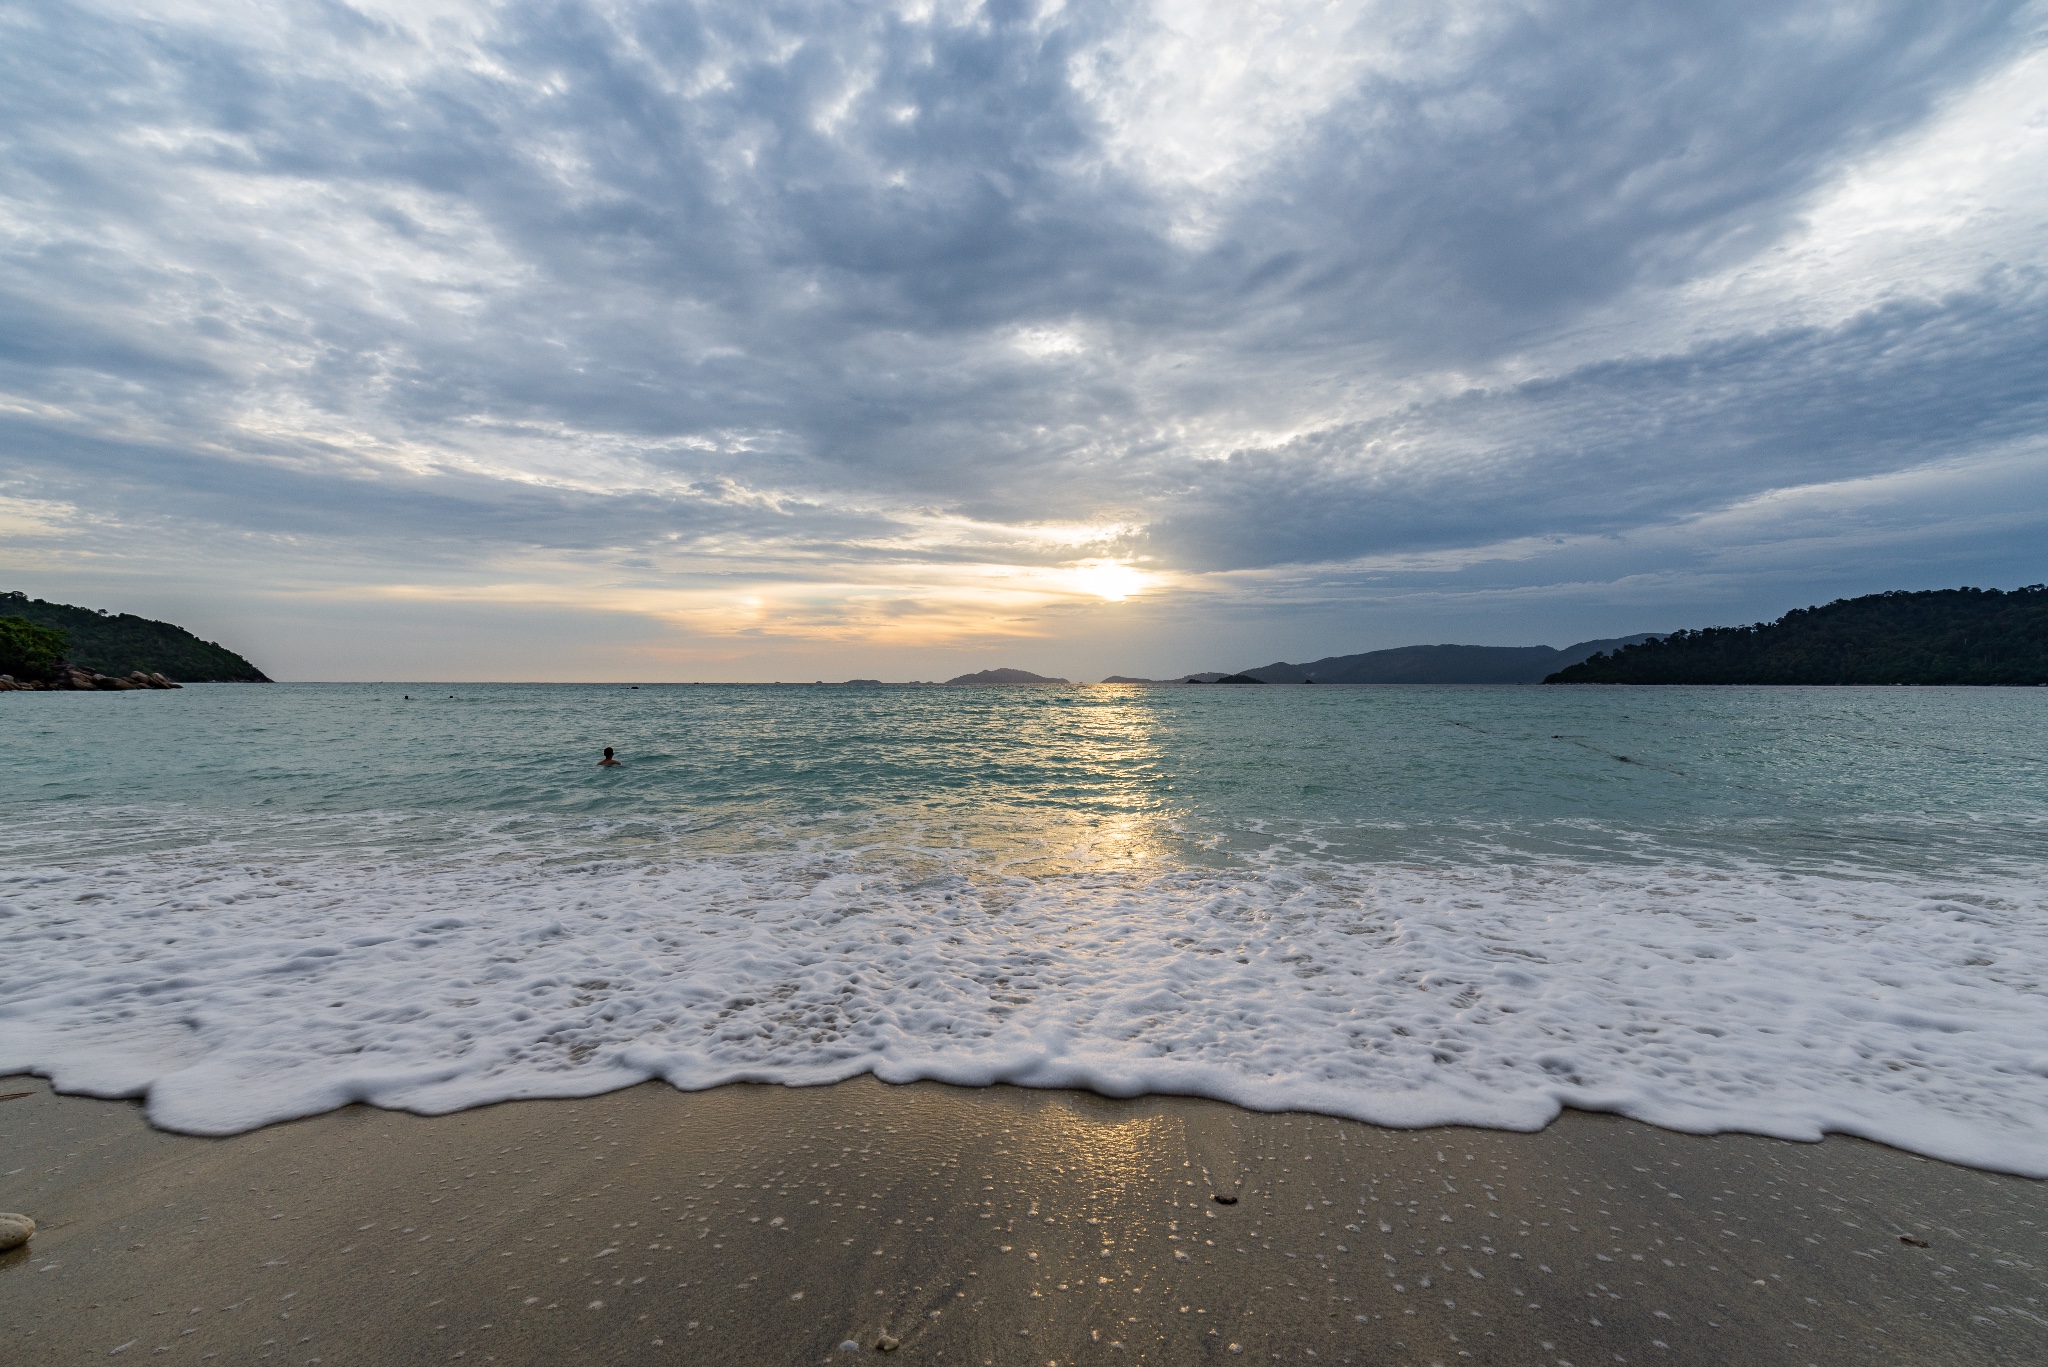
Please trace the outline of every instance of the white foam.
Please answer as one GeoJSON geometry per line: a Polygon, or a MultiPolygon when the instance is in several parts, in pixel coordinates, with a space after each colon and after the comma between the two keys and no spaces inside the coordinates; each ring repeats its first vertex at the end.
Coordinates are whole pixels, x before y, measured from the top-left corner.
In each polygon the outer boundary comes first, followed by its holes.
{"type": "Polygon", "coordinates": [[[2048,902],[2038,885],[1884,882],[1722,867],[1321,867],[914,880],[844,851],[668,859],[595,869],[500,853],[428,865],[337,851],[271,863],[204,851],[106,856],[0,879],[0,1070],[47,1074],[61,1090],[147,1098],[150,1119],[173,1130],[221,1135],[358,1101],[432,1114],[514,1097],[589,1095],[655,1077],[692,1089],[743,1079],[809,1085],[855,1076],[1198,1094],[1265,1109],[1299,1108],[1401,1126],[1454,1123],[1534,1130],[1567,1106],[1606,1110],[1689,1132],[1743,1130],[1801,1140],[1845,1132],[1973,1166],[2048,1177],[2048,902]]]}

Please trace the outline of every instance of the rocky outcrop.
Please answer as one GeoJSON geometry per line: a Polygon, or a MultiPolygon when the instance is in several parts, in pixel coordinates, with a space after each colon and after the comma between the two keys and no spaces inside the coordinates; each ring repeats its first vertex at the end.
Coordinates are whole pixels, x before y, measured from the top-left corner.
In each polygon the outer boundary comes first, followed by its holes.
{"type": "Polygon", "coordinates": [[[181,684],[174,682],[160,673],[148,673],[138,670],[123,677],[109,676],[84,667],[60,661],[51,678],[40,680],[17,680],[12,675],[0,674],[0,691],[125,691],[182,688],[181,684]]]}
{"type": "MultiPolygon", "coordinates": [[[[11,619],[61,634],[66,640],[54,653],[77,665],[118,678],[130,678],[130,671],[158,672],[183,682],[268,682],[268,678],[247,659],[217,643],[205,641],[179,626],[126,613],[115,613],[31,598],[19,591],[0,591],[0,629],[11,619]]],[[[21,678],[23,659],[0,656],[0,668],[21,678]]],[[[40,676],[48,654],[28,672],[40,676]]]]}

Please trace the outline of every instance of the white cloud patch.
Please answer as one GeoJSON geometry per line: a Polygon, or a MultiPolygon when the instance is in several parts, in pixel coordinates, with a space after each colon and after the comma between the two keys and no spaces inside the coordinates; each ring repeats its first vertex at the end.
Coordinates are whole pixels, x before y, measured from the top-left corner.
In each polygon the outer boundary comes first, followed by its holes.
{"type": "MultiPolygon", "coordinates": [[[[204,612],[252,585],[306,603],[603,611],[694,650],[737,639],[915,649],[989,638],[1081,651],[1190,649],[1228,629],[1281,651],[1356,648],[1432,621],[1489,640],[1529,632],[1536,598],[1599,635],[1619,601],[1681,614],[1973,575],[2023,573],[2027,505],[1967,494],[2038,467],[2048,385],[2048,58],[2039,3],[1710,3],[1648,10],[1593,4],[937,4],[361,3],[18,7],[0,19],[0,334],[0,513],[45,596],[172,583],[204,612]],[[1883,513],[1811,492],[1890,488],[1921,481],[1883,513]]],[[[1201,660],[1087,657],[1050,672],[1166,672],[1201,660]]]]}

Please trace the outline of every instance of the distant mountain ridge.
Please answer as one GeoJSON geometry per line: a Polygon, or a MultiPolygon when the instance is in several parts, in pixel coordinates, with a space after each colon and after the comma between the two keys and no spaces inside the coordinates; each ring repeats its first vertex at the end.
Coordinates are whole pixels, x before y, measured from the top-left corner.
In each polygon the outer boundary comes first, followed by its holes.
{"type": "Polygon", "coordinates": [[[1325,658],[1304,664],[1275,663],[1241,672],[1268,683],[1427,684],[1538,684],[1551,674],[1598,654],[1653,639],[1659,633],[1643,633],[1631,636],[1581,642],[1560,650],[1546,646],[1498,647],[1447,644],[1410,646],[1325,658]]]}
{"type": "Polygon", "coordinates": [[[68,663],[111,676],[126,676],[133,672],[162,675],[179,682],[270,682],[267,676],[241,655],[170,623],[30,598],[18,591],[0,593],[0,617],[20,617],[35,625],[63,632],[67,638],[64,655],[68,663]]]}
{"type": "Polygon", "coordinates": [[[1775,622],[1681,632],[1590,657],[1547,678],[1550,683],[1999,686],[2048,684],[2048,584],[2005,591],[1972,588],[1874,594],[1791,611],[1775,622]]]}
{"type": "MultiPolygon", "coordinates": [[[[1547,646],[1499,647],[1464,645],[1416,645],[1331,657],[1300,664],[1280,662],[1240,671],[1236,676],[1269,684],[1538,684],[1557,671],[1576,664],[1596,654],[1656,639],[1662,633],[1642,633],[1630,636],[1583,641],[1561,650],[1547,646]]],[[[1214,683],[1233,677],[1223,671],[1203,671],[1164,681],[1111,675],[1104,683],[1214,683]]]]}

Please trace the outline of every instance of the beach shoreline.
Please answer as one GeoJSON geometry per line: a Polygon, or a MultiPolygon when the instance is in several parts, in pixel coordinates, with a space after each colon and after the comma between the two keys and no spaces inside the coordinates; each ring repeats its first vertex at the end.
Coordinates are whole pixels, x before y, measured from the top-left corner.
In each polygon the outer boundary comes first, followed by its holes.
{"type": "Polygon", "coordinates": [[[1534,1134],[1455,1128],[1400,1131],[1301,1113],[1261,1114],[1198,1099],[854,1081],[816,1088],[740,1085],[689,1094],[655,1083],[581,1100],[511,1102],[430,1118],[357,1106],[220,1140],[152,1130],[137,1104],[53,1095],[42,1079],[16,1076],[1,1086],[0,1146],[10,1157],[0,1202],[40,1221],[34,1241],[0,1258],[0,1334],[44,1361],[133,1352],[191,1362],[849,1362],[885,1351],[902,1360],[979,1364],[1236,1361],[1407,1362],[1986,1362],[2048,1359],[2048,1289],[2039,1260],[2048,1184],[1952,1166],[1851,1138],[1801,1144],[1744,1135],[1693,1136],[1579,1111],[1534,1134]]]}

